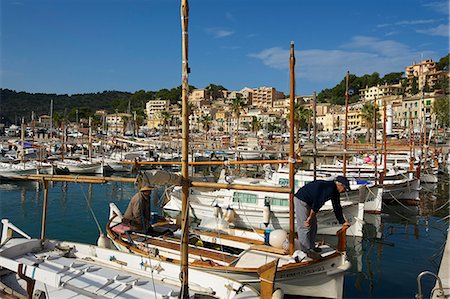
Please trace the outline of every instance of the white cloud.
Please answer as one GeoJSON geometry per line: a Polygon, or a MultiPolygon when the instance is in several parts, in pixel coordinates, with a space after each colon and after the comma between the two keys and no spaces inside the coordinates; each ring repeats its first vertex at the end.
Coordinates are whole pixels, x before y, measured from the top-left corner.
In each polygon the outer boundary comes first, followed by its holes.
{"type": "Polygon", "coordinates": [[[449,25],[447,24],[442,24],[434,28],[420,30],[416,30],[416,32],[430,35],[435,36],[444,36],[448,37],[449,35],[449,25]]]}
{"type": "Polygon", "coordinates": [[[448,15],[449,13],[449,2],[446,0],[442,1],[438,1],[434,2],[426,3],[423,4],[424,7],[430,8],[435,11],[442,14],[448,15]]]}
{"type": "MultiPolygon", "coordinates": [[[[387,73],[403,71],[405,66],[409,65],[414,61],[419,61],[421,53],[426,57],[431,57],[433,53],[430,51],[426,52],[415,52],[405,45],[396,41],[388,40],[383,40],[376,38],[364,36],[358,36],[353,38],[350,42],[343,45],[338,49],[325,50],[321,49],[315,49],[296,51],[296,56],[297,76],[312,82],[321,83],[338,82],[345,74],[347,70],[359,76],[376,72],[380,73],[381,76],[387,73]]],[[[262,50],[258,53],[253,53],[248,56],[259,59],[264,64],[272,68],[280,70],[288,68],[289,50],[277,47],[262,50]]]]}
{"type": "Polygon", "coordinates": [[[211,35],[215,38],[221,38],[229,36],[235,34],[233,33],[235,32],[231,31],[216,27],[212,28],[209,28],[205,29],[206,33],[210,34],[211,35]]]}

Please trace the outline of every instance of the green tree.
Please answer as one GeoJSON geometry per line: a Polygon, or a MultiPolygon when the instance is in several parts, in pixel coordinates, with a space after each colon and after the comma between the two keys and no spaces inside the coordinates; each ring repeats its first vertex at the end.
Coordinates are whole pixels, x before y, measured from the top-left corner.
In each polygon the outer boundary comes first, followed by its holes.
{"type": "Polygon", "coordinates": [[[212,119],[211,115],[207,114],[209,115],[205,115],[200,118],[200,122],[202,125],[203,129],[205,132],[205,139],[207,142],[208,138],[208,135],[211,125],[213,119],[212,119]]]}
{"type": "Polygon", "coordinates": [[[208,90],[209,94],[213,101],[214,100],[215,100],[222,97],[222,91],[227,89],[221,85],[217,85],[210,83],[206,88],[205,86],[205,90],[208,90]]]}
{"type": "Polygon", "coordinates": [[[437,120],[441,127],[442,126],[449,127],[450,125],[450,115],[449,110],[450,112],[450,108],[449,101],[450,103],[449,97],[445,96],[441,97],[439,97],[434,101],[433,106],[433,112],[435,113],[436,117],[437,120]]]}
{"type": "MultiPolygon", "coordinates": [[[[370,143],[370,130],[374,128],[374,107],[373,103],[366,102],[363,106],[361,110],[361,117],[364,122],[365,127],[367,128],[366,135],[366,142],[369,141],[370,143]]],[[[380,115],[378,107],[377,106],[376,113],[377,120],[380,120],[380,115]]]]}
{"type": "Polygon", "coordinates": [[[163,136],[167,131],[167,127],[171,118],[171,116],[169,112],[167,111],[161,111],[160,114],[160,120],[162,121],[163,129],[163,136]]]}
{"type": "Polygon", "coordinates": [[[438,70],[449,71],[449,58],[450,54],[445,55],[447,56],[442,57],[436,65],[437,69],[438,70]]]}
{"type": "Polygon", "coordinates": [[[419,89],[417,79],[416,77],[413,77],[411,84],[411,95],[415,95],[419,93],[419,89]]]}
{"type": "Polygon", "coordinates": [[[257,132],[262,128],[262,123],[260,119],[257,118],[259,117],[253,116],[252,115],[252,120],[250,125],[251,129],[251,131],[255,133],[255,137],[257,136],[257,132]]]}
{"type": "Polygon", "coordinates": [[[244,102],[243,101],[239,95],[237,95],[236,98],[232,99],[232,101],[231,105],[232,111],[237,120],[236,130],[235,141],[235,146],[237,149],[238,144],[239,128],[240,115],[242,110],[244,106],[244,102]]]}

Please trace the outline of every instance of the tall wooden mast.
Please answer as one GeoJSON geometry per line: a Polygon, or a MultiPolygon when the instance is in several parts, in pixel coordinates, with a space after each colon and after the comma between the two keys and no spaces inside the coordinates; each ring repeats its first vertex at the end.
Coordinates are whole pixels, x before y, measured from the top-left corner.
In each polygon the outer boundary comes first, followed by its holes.
{"type": "Polygon", "coordinates": [[[317,174],[317,124],[316,120],[317,108],[317,104],[316,91],[314,91],[313,102],[313,174],[314,180],[316,180],[317,174]]]}
{"type": "Polygon", "coordinates": [[[344,151],[343,158],[344,162],[343,171],[343,175],[346,176],[347,160],[347,139],[348,119],[348,99],[349,71],[347,71],[346,78],[346,82],[345,101],[345,118],[344,137],[344,151]]]}
{"type": "Polygon", "coordinates": [[[294,231],[295,233],[294,224],[294,187],[295,189],[294,172],[295,161],[296,159],[294,149],[294,133],[295,93],[295,62],[294,43],[295,42],[291,41],[290,48],[290,111],[290,133],[289,156],[289,187],[290,191],[289,195],[290,219],[289,241],[290,245],[289,248],[290,254],[293,254],[295,248],[294,243],[294,231]]]}
{"type": "Polygon", "coordinates": [[[188,202],[189,198],[189,185],[188,162],[189,132],[189,119],[188,94],[189,90],[188,77],[189,70],[188,63],[188,19],[189,13],[188,0],[181,0],[181,14],[182,36],[182,161],[181,169],[182,181],[182,207],[181,226],[182,232],[181,255],[181,269],[180,278],[182,287],[180,297],[185,298],[189,298],[188,273],[188,232],[189,206],[188,202]]]}

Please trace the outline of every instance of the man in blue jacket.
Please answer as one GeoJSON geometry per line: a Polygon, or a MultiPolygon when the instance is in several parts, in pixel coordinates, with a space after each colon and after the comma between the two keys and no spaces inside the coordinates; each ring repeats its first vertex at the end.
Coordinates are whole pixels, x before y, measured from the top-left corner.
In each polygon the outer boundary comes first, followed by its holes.
{"type": "Polygon", "coordinates": [[[313,259],[321,257],[316,251],[321,251],[315,248],[315,243],[317,231],[317,221],[316,214],[325,203],[326,201],[331,200],[335,215],[339,223],[345,225],[351,226],[344,218],[341,205],[340,204],[340,193],[342,193],[350,190],[349,182],[347,178],[343,176],[339,176],[333,181],[316,180],[307,184],[298,190],[295,195],[296,200],[294,200],[297,225],[297,230],[300,249],[313,259]]]}

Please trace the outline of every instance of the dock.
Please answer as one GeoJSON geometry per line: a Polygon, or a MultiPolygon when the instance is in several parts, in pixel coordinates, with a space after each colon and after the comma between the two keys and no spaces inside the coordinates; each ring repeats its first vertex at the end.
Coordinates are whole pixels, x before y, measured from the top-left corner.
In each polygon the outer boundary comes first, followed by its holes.
{"type": "Polygon", "coordinates": [[[437,290],[439,286],[437,281],[435,285],[434,291],[431,298],[436,299],[441,298],[450,298],[450,225],[447,231],[447,239],[445,247],[438,274],[438,276],[441,280],[444,293],[442,296],[437,290]]]}

